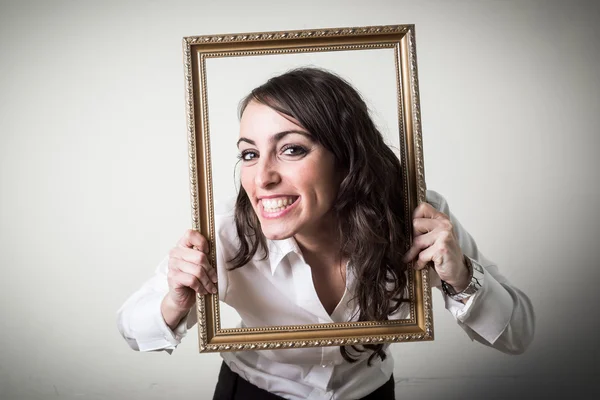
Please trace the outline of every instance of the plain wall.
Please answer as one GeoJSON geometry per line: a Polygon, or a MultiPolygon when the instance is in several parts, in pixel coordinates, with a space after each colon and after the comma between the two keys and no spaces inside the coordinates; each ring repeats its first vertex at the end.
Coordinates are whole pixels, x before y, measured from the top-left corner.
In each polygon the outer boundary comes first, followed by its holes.
{"type": "Polygon", "coordinates": [[[220,364],[219,354],[198,354],[196,331],[192,331],[174,354],[133,352],[119,335],[114,321],[117,308],[137,289],[191,223],[189,196],[181,37],[191,35],[409,23],[416,24],[426,179],[428,187],[442,193],[461,222],[474,235],[483,253],[498,264],[504,275],[531,297],[538,317],[535,341],[525,354],[511,357],[470,341],[445,309],[439,292],[434,294],[435,342],[393,345],[398,398],[421,399],[531,397],[599,391],[592,365],[598,355],[596,293],[600,276],[598,269],[600,183],[598,153],[600,117],[600,6],[595,1],[290,1],[227,1],[113,1],[4,1],[0,2],[0,399],[161,399],[166,397],[210,399],[220,364]]]}

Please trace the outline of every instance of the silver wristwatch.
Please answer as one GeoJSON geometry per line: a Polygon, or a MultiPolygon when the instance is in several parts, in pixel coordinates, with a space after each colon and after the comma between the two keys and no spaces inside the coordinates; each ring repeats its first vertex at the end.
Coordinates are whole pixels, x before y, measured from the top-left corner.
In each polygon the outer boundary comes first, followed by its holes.
{"type": "Polygon", "coordinates": [[[472,296],[483,286],[484,278],[484,270],[475,260],[475,262],[465,255],[464,258],[465,263],[470,272],[471,278],[469,285],[461,292],[456,292],[452,286],[444,281],[442,281],[442,288],[445,294],[454,300],[461,301],[472,296]]]}

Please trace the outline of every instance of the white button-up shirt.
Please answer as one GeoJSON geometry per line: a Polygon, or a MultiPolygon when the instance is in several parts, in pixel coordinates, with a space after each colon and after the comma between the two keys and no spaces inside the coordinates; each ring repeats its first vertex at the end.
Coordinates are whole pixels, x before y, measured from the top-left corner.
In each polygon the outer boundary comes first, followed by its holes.
{"type": "MultiPolygon", "coordinates": [[[[238,244],[232,211],[215,212],[219,295],[221,300],[236,309],[242,320],[240,326],[251,327],[347,322],[356,317],[356,304],[352,301],[355,281],[351,265],[347,265],[346,289],[341,300],[331,315],[325,310],[314,288],[310,266],[305,261],[294,238],[273,241],[268,239],[268,259],[261,260],[262,254],[256,254],[249,264],[229,272],[227,262],[236,252],[238,244]]],[[[370,367],[366,363],[371,351],[363,352],[355,363],[349,363],[342,358],[339,347],[332,347],[232,352],[221,353],[222,358],[232,370],[251,383],[270,392],[288,399],[356,399],[367,395],[389,380],[393,370],[393,361],[389,346],[385,344],[386,358],[383,362],[377,356],[370,367]]],[[[445,198],[433,191],[427,191],[427,201],[439,211],[449,215],[462,251],[474,262],[482,266],[485,272],[483,287],[465,304],[455,301],[444,295],[445,305],[468,335],[473,339],[507,353],[521,353],[532,340],[534,328],[534,315],[532,306],[527,296],[507,282],[495,265],[480,253],[474,240],[451,213],[445,198]]],[[[118,328],[133,349],[143,351],[163,350],[172,351],[197,321],[195,312],[190,312],[174,331],[167,326],[161,315],[160,303],[168,291],[167,277],[168,257],[156,269],[155,275],[127,300],[118,312],[118,328]]],[[[403,305],[393,317],[398,319],[409,318],[409,308],[403,305]]],[[[439,288],[440,280],[432,269],[431,285],[439,288]]]]}

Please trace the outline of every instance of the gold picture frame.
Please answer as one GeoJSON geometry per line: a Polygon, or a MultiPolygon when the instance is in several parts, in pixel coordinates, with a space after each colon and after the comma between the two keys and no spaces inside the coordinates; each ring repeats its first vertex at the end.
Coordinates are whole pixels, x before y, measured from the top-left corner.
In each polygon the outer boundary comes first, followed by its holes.
{"type": "MultiPolygon", "coordinates": [[[[412,242],[412,212],[418,204],[425,201],[425,187],[414,24],[362,27],[213,35],[185,37],[183,43],[190,184],[193,228],[201,232],[215,249],[215,231],[214,208],[207,84],[208,80],[206,63],[209,59],[314,52],[358,51],[372,49],[392,49],[396,80],[397,110],[401,161],[404,165],[405,204],[407,225],[404,230],[412,242]]],[[[309,325],[273,326],[254,328],[222,328],[218,295],[198,296],[196,309],[198,321],[199,352],[212,352],[374,344],[390,342],[420,341],[433,340],[433,322],[430,281],[427,269],[417,272],[409,268],[408,289],[410,300],[410,318],[396,321],[375,321],[309,325]]],[[[215,250],[208,258],[216,266],[215,250]]]]}

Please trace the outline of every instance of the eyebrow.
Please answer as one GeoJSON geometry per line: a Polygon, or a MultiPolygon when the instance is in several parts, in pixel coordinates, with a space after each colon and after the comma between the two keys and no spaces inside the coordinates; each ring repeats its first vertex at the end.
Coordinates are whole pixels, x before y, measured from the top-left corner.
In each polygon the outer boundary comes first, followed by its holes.
{"type": "MultiPolygon", "coordinates": [[[[298,130],[285,130],[287,131],[282,131],[275,134],[269,139],[269,143],[275,143],[277,142],[287,135],[292,134],[299,134],[304,136],[310,140],[314,142],[314,137],[307,132],[298,130]]],[[[246,142],[252,145],[256,145],[256,142],[250,139],[242,137],[237,141],[237,146],[239,147],[240,142],[246,142]]]]}

